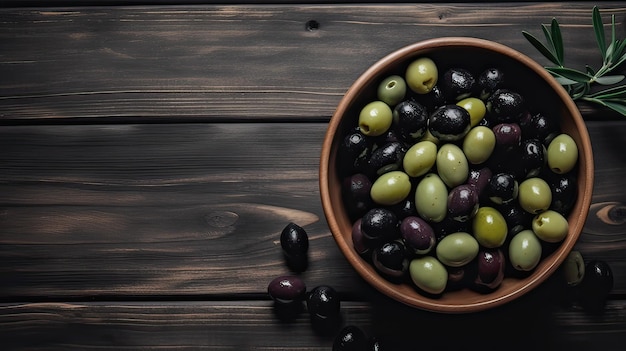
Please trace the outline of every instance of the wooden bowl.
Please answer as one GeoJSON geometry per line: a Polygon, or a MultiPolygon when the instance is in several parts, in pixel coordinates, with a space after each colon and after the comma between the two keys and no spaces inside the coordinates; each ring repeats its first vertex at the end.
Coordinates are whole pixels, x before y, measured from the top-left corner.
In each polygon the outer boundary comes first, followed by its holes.
{"type": "Polygon", "coordinates": [[[323,209],[330,229],[338,246],[349,262],[361,277],[382,293],[409,306],[431,311],[446,313],[465,313],[481,311],[507,303],[525,294],[539,285],[553,273],[564,260],[577,241],[587,217],[592,195],[594,170],[591,145],[586,126],[575,104],[561,85],[537,63],[528,57],[504,45],[476,38],[450,37],[423,41],[400,49],[388,55],[367,69],[353,84],[340,102],[329,124],[322,148],[320,164],[320,190],[323,209]],[[344,207],[341,192],[342,180],[338,176],[336,167],[338,145],[347,131],[358,125],[357,121],[360,110],[364,105],[376,99],[376,89],[380,81],[391,74],[404,75],[405,68],[410,62],[420,56],[428,56],[436,62],[441,75],[444,67],[456,66],[476,70],[497,66],[505,72],[507,81],[512,87],[535,105],[540,105],[543,113],[560,119],[561,129],[575,140],[579,149],[578,172],[578,198],[568,218],[570,231],[563,242],[537,265],[533,272],[523,278],[506,277],[501,285],[491,293],[480,293],[468,288],[447,292],[435,297],[423,295],[410,283],[392,283],[377,273],[374,268],[354,250],[351,235],[352,223],[344,207]]]}

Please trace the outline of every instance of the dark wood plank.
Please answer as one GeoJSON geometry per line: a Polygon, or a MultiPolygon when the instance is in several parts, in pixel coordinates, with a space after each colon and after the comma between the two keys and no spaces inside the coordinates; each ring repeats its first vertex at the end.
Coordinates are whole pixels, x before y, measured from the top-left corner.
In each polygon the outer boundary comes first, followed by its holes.
{"type": "MultiPolygon", "coordinates": [[[[18,8],[0,9],[0,77],[0,123],[14,123],[88,120],[108,123],[121,120],[226,120],[273,119],[327,120],[332,114],[343,93],[367,67],[393,50],[424,39],[443,36],[471,36],[494,40],[512,47],[542,62],[548,64],[520,34],[523,29],[541,35],[540,25],[557,16],[562,24],[568,64],[574,66],[595,65],[599,60],[590,18],[592,4],[584,2],[559,2],[555,3],[502,3],[497,6],[481,3],[366,5],[223,5],[163,7],[18,8]],[[316,29],[307,29],[308,21],[317,21],[316,29]]],[[[626,9],[622,3],[600,2],[606,22],[610,13],[616,14],[619,34],[624,37],[626,9]]],[[[580,105],[587,118],[616,117],[610,113],[580,105]]]]}
{"type": "MultiPolygon", "coordinates": [[[[304,311],[291,321],[282,322],[275,316],[271,301],[225,302],[205,302],[45,303],[20,303],[0,304],[0,335],[4,349],[13,350],[150,350],[154,349],[269,350],[331,350],[333,333],[322,334],[316,333],[304,311]]],[[[507,345],[507,350],[548,350],[557,349],[580,350],[622,350],[626,337],[625,305],[623,301],[610,302],[603,316],[591,317],[576,309],[539,309],[537,305],[520,305],[493,313],[466,315],[436,315],[388,303],[376,304],[343,301],[342,306],[343,325],[357,325],[371,335],[379,338],[394,350],[414,350],[414,345],[431,348],[453,349],[484,341],[485,336],[474,333],[489,332],[489,343],[507,345]]]]}
{"type": "MultiPolygon", "coordinates": [[[[280,231],[291,220],[307,229],[311,240],[311,266],[303,276],[313,285],[328,283],[349,294],[363,297],[364,283],[348,265],[335,245],[322,212],[318,186],[318,167],[320,147],[326,128],[325,123],[217,124],[173,124],[53,126],[5,126],[0,129],[0,276],[0,298],[11,299],[26,297],[68,298],[138,296],[216,296],[264,293],[268,282],[276,276],[288,272],[282,258],[278,241],[280,231]]],[[[626,122],[588,122],[596,159],[596,181],[593,216],[610,203],[626,204],[626,193],[622,184],[626,163],[623,152],[626,122]]],[[[577,247],[587,257],[607,260],[613,267],[616,278],[615,294],[626,294],[626,264],[623,253],[626,248],[626,225],[603,222],[602,217],[591,217],[577,247]]]]}

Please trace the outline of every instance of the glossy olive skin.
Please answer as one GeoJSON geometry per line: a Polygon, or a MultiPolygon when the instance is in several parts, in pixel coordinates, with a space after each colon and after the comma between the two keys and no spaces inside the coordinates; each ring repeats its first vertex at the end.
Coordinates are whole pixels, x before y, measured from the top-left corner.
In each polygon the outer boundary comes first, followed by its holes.
{"type": "Polygon", "coordinates": [[[412,91],[418,94],[426,94],[430,92],[437,83],[439,74],[437,66],[433,60],[427,57],[421,57],[410,63],[407,68],[405,74],[405,79],[407,84],[412,91]]]}
{"type": "Polygon", "coordinates": [[[433,229],[428,222],[417,216],[410,216],[402,219],[400,226],[400,230],[402,238],[406,244],[407,249],[411,250],[416,254],[421,254],[421,255],[429,253],[436,245],[436,237],[433,229]]]}
{"type": "Polygon", "coordinates": [[[307,296],[306,300],[308,312],[313,318],[328,319],[338,317],[340,313],[340,307],[341,301],[339,295],[335,289],[326,285],[320,285],[311,290],[307,296]]]}
{"type": "Polygon", "coordinates": [[[608,263],[604,261],[595,259],[588,262],[585,267],[585,274],[581,284],[581,303],[586,312],[593,314],[601,314],[604,310],[607,298],[614,285],[614,278],[612,270],[608,263]]]}
{"type": "Polygon", "coordinates": [[[394,205],[399,203],[408,196],[412,188],[410,180],[408,175],[402,171],[392,171],[384,174],[375,180],[371,187],[370,194],[371,198],[376,204],[383,205],[394,205]]]}
{"type": "Polygon", "coordinates": [[[304,229],[296,224],[292,222],[285,226],[281,233],[280,240],[281,246],[288,265],[293,269],[297,271],[305,271],[307,264],[307,255],[309,244],[308,235],[304,229]]]}
{"type": "Polygon", "coordinates": [[[417,186],[415,193],[415,201],[417,213],[426,220],[434,222],[439,222],[443,220],[447,213],[447,203],[448,191],[446,185],[436,173],[429,173],[424,176],[417,186]]]}
{"type": "Polygon", "coordinates": [[[496,141],[496,145],[507,147],[512,146],[516,146],[520,145],[521,139],[521,129],[517,123],[499,123],[492,128],[496,141]]]}
{"type": "Polygon", "coordinates": [[[306,294],[306,286],[302,279],[296,276],[279,276],[272,280],[268,285],[268,293],[273,300],[278,303],[291,303],[295,301],[303,301],[306,294]]]}
{"type": "Polygon", "coordinates": [[[368,257],[371,250],[367,241],[363,234],[361,227],[361,223],[362,219],[360,218],[353,223],[351,230],[351,236],[353,247],[357,253],[363,257],[368,257]]]}
{"type": "Polygon", "coordinates": [[[487,69],[480,73],[477,79],[476,87],[477,95],[483,100],[487,100],[491,94],[503,85],[505,81],[504,76],[505,78],[504,72],[498,68],[494,67],[487,69]]]}
{"type": "Polygon", "coordinates": [[[462,149],[467,158],[468,162],[472,164],[480,164],[488,160],[495,148],[496,144],[496,139],[495,135],[491,129],[484,126],[476,126],[471,129],[463,139],[462,149]]]}
{"type": "Polygon", "coordinates": [[[370,157],[372,145],[365,135],[358,130],[356,130],[345,136],[342,142],[339,146],[338,153],[338,158],[346,161],[339,163],[339,174],[348,176],[359,171],[364,170],[370,157]]]}
{"type": "Polygon", "coordinates": [[[522,115],[526,110],[525,101],[521,94],[508,89],[498,89],[490,96],[486,103],[487,109],[495,118],[498,122],[502,123],[519,122],[522,115]]]}
{"type": "Polygon", "coordinates": [[[372,255],[372,261],[375,268],[381,275],[393,281],[403,277],[408,268],[409,263],[406,248],[404,244],[401,240],[392,240],[394,241],[387,242],[374,249],[372,255]]]}
{"type": "Polygon", "coordinates": [[[502,246],[507,238],[508,228],[506,221],[500,212],[496,208],[487,206],[481,206],[478,210],[472,221],[472,226],[473,234],[476,239],[483,247],[490,248],[496,248],[502,246]]]}
{"type": "Polygon", "coordinates": [[[537,177],[528,178],[519,184],[518,200],[521,207],[528,212],[533,214],[537,214],[548,209],[552,201],[552,192],[547,182],[541,178],[537,177]]]}
{"type": "Polygon", "coordinates": [[[425,140],[426,141],[421,141],[411,146],[404,155],[403,160],[403,169],[410,177],[418,177],[423,175],[430,171],[433,166],[435,165],[437,157],[437,145],[431,141],[425,140]]]}
{"type": "Polygon", "coordinates": [[[476,80],[470,71],[463,68],[452,68],[445,71],[438,85],[439,85],[443,92],[447,101],[459,101],[471,95],[474,89],[476,82],[476,80]]]}
{"type": "Polygon", "coordinates": [[[558,175],[551,172],[551,174],[544,178],[549,185],[552,191],[552,200],[549,209],[556,211],[564,215],[569,214],[575,203],[578,195],[578,186],[576,182],[576,177],[570,173],[562,175],[558,175]]]}
{"type": "Polygon", "coordinates": [[[367,210],[372,207],[373,202],[370,196],[370,192],[372,187],[372,182],[364,173],[357,173],[345,179],[343,188],[344,202],[351,218],[357,218],[363,216],[367,210]]]}
{"type": "Polygon", "coordinates": [[[480,168],[472,168],[469,173],[467,183],[475,188],[477,194],[480,200],[487,197],[487,190],[488,185],[493,173],[490,168],[486,167],[482,167],[480,168]]]}
{"type": "Polygon", "coordinates": [[[438,108],[429,116],[428,128],[432,135],[444,142],[461,140],[469,131],[471,127],[471,120],[469,112],[461,106],[449,104],[438,108]]]}
{"type": "Polygon", "coordinates": [[[431,91],[425,94],[418,95],[417,97],[420,103],[426,107],[428,111],[432,111],[444,105],[446,101],[442,91],[437,84],[432,87],[431,91]]]}
{"type": "Polygon", "coordinates": [[[526,139],[537,139],[546,146],[549,144],[545,142],[549,139],[551,140],[553,135],[559,133],[560,129],[557,119],[548,117],[540,113],[535,114],[525,113],[520,122],[520,126],[522,130],[522,133],[526,139]]]}
{"type": "Polygon", "coordinates": [[[377,242],[382,242],[395,239],[399,236],[399,222],[395,213],[389,209],[383,208],[372,208],[362,218],[361,225],[361,229],[366,240],[377,242]]]}
{"type": "Polygon", "coordinates": [[[533,218],[532,229],[541,240],[551,243],[556,243],[561,241],[568,235],[569,224],[566,218],[556,211],[547,210],[538,214],[533,218]]]}
{"type": "Polygon", "coordinates": [[[449,191],[447,207],[448,209],[448,216],[457,221],[463,222],[467,221],[475,215],[479,207],[479,200],[476,188],[468,184],[462,184],[449,191]]]}
{"type": "Polygon", "coordinates": [[[489,199],[494,203],[500,205],[509,203],[518,198],[518,183],[513,175],[508,173],[499,173],[492,176],[490,180],[487,188],[489,199]]]}
{"type": "Polygon", "coordinates": [[[520,163],[523,170],[523,174],[525,178],[534,177],[538,176],[542,171],[546,163],[546,149],[539,139],[526,139],[521,142],[521,155],[520,163]]]}
{"type": "Polygon", "coordinates": [[[561,267],[563,271],[566,284],[571,287],[579,285],[582,281],[585,275],[585,263],[581,253],[579,251],[573,250],[568,255],[564,261],[561,267]]]}
{"type": "Polygon", "coordinates": [[[390,127],[392,123],[392,110],[384,101],[372,101],[363,107],[359,115],[359,120],[358,124],[361,132],[366,135],[371,136],[379,136],[386,132],[390,127]]]}
{"type": "Polygon", "coordinates": [[[390,171],[392,171],[400,169],[406,150],[402,143],[395,141],[393,142],[389,142],[375,149],[370,156],[367,168],[366,174],[371,177],[375,177],[390,171]]]}
{"type": "Polygon", "coordinates": [[[446,143],[438,149],[436,162],[437,172],[442,181],[450,188],[454,187],[463,183],[467,180],[469,169],[469,165],[466,157],[461,148],[454,144],[450,143],[446,143]]]}
{"type": "Polygon", "coordinates": [[[473,236],[468,233],[462,232],[456,232],[448,235],[441,240],[440,241],[435,249],[437,258],[440,262],[447,266],[454,267],[460,267],[465,265],[472,261],[477,255],[479,251],[479,244],[473,236]]]}
{"type": "Polygon", "coordinates": [[[377,95],[378,99],[384,102],[390,106],[394,106],[404,99],[407,89],[406,83],[403,77],[397,75],[393,75],[384,79],[379,85],[377,91],[377,95]]]}
{"type": "Polygon", "coordinates": [[[563,133],[556,136],[550,143],[547,148],[547,159],[548,167],[554,172],[558,174],[564,174],[571,171],[576,166],[578,159],[578,147],[572,137],[563,133]]]}
{"type": "Polygon", "coordinates": [[[505,257],[503,253],[500,249],[481,249],[478,254],[477,259],[478,273],[474,282],[477,286],[489,289],[495,289],[503,282],[506,263],[505,257]]]}
{"type": "Polygon", "coordinates": [[[446,269],[443,264],[434,257],[430,256],[426,256],[422,257],[416,258],[410,262],[409,269],[410,276],[414,284],[424,292],[435,295],[441,294],[446,289],[448,278],[448,274],[446,269]]]}
{"type": "Polygon", "coordinates": [[[426,107],[413,99],[409,99],[398,103],[394,108],[393,113],[393,123],[398,134],[403,141],[412,144],[420,140],[426,132],[428,119],[428,112],[426,107]]]}
{"type": "Polygon", "coordinates": [[[511,240],[509,247],[509,259],[512,266],[519,271],[532,271],[540,261],[542,253],[542,246],[539,240],[531,230],[523,230],[515,235],[511,240]]]}
{"type": "Polygon", "coordinates": [[[332,351],[363,351],[367,349],[368,345],[368,338],[364,331],[360,328],[356,326],[352,325],[344,326],[335,337],[333,341],[332,351]]]}
{"type": "Polygon", "coordinates": [[[497,206],[498,211],[502,214],[507,224],[509,234],[518,232],[522,229],[526,228],[530,228],[533,217],[533,215],[521,208],[517,202],[514,201],[507,204],[497,206]]]}

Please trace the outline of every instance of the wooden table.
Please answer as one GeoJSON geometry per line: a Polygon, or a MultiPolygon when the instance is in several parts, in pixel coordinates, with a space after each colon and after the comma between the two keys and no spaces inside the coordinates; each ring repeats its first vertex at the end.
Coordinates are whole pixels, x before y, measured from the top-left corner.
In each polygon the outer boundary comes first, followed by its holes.
{"type": "MultiPolygon", "coordinates": [[[[596,168],[593,202],[585,229],[576,247],[586,259],[605,259],[613,269],[615,284],[603,315],[589,315],[577,304],[560,304],[554,294],[554,278],[514,303],[481,313],[465,315],[441,315],[408,308],[381,295],[359,278],[336,247],[322,212],[318,184],[319,154],[327,123],[344,92],[367,67],[395,49],[424,39],[443,36],[473,36],[497,41],[548,64],[521,35],[522,29],[541,35],[540,25],[558,17],[565,35],[566,59],[571,66],[598,65],[599,57],[591,24],[591,3],[579,2],[346,4],[288,2],[224,4],[169,4],[163,1],[15,1],[0,1],[0,173],[0,342],[3,350],[205,349],[226,350],[331,350],[332,336],[315,334],[305,312],[289,323],[278,320],[266,291],[269,280],[289,272],[280,253],[279,233],[289,221],[303,226],[310,236],[309,269],[301,275],[309,289],[324,284],[334,287],[342,297],[343,325],[356,324],[371,334],[416,348],[435,344],[435,350],[470,346],[526,350],[623,350],[626,343],[626,227],[623,207],[626,203],[626,119],[608,111],[580,103],[593,143],[596,168]],[[610,208],[613,221],[601,220],[610,208]]],[[[614,12],[620,38],[626,37],[626,2],[599,2],[606,23],[614,12]]]]}

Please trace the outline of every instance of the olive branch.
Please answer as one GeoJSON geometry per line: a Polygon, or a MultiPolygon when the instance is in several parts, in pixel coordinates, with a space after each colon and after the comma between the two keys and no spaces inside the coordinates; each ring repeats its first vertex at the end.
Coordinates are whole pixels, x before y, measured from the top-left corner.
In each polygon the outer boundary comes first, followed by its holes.
{"type": "Polygon", "coordinates": [[[521,31],[525,38],[544,56],[557,66],[545,66],[544,68],[553,75],[560,84],[564,86],[573,100],[581,100],[601,105],[626,116],[626,85],[616,85],[626,78],[623,74],[608,74],[626,61],[626,40],[616,39],[615,14],[611,18],[611,40],[607,44],[605,31],[599,9],[594,5],[592,13],[592,22],[596,39],[602,58],[602,65],[597,71],[587,64],[584,71],[566,67],[564,63],[564,53],[563,40],[558,21],[554,17],[550,25],[542,24],[542,30],[547,42],[547,46],[527,31],[521,31]],[[595,84],[603,86],[612,86],[592,93],[592,88],[595,84]]]}

